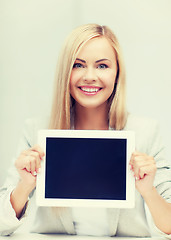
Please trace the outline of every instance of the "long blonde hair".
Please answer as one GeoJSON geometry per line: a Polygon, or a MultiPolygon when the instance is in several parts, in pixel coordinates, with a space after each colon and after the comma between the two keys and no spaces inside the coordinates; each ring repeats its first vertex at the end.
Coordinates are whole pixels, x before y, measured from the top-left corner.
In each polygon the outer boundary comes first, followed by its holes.
{"type": "Polygon", "coordinates": [[[91,39],[97,37],[106,37],[109,41],[115,52],[118,66],[118,70],[115,82],[115,87],[113,92],[109,100],[110,107],[109,108],[109,126],[117,130],[120,130],[124,128],[126,122],[127,114],[126,110],[125,89],[125,69],[122,56],[120,47],[117,39],[113,32],[106,26],[101,26],[97,24],[87,24],[79,27],[73,30],[66,40],[58,60],[55,80],[54,95],[51,112],[49,127],[51,129],[71,129],[71,109],[73,105],[73,100],[71,96],[69,87],[71,72],[76,58],[79,52],[86,42],[91,39]]]}

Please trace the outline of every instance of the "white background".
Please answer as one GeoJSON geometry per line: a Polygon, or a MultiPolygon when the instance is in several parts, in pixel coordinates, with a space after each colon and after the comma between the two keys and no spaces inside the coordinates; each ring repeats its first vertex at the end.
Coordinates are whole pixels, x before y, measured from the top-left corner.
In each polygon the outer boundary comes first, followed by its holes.
{"type": "Polygon", "coordinates": [[[171,0],[74,0],[0,0],[0,109],[0,185],[2,185],[5,178],[13,156],[15,155],[20,135],[22,131],[25,119],[31,117],[48,115],[51,103],[51,99],[53,87],[53,82],[58,53],[63,41],[69,32],[78,25],[86,23],[97,23],[110,26],[116,34],[121,44],[124,55],[127,73],[127,105],[129,111],[140,115],[154,118],[158,120],[160,124],[163,137],[167,150],[167,157],[171,163],[170,155],[171,113],[171,59],[171,0]]]}

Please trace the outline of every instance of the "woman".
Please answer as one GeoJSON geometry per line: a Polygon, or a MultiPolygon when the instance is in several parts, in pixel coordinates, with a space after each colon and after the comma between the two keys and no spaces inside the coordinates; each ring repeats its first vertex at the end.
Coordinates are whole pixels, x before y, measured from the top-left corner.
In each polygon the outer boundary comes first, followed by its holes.
{"type": "Polygon", "coordinates": [[[44,152],[36,143],[36,134],[38,129],[47,128],[49,120],[29,120],[21,144],[19,157],[15,160],[15,169],[11,170],[12,175],[8,179],[1,191],[0,203],[2,214],[0,221],[1,234],[5,235],[10,234],[20,226],[25,217],[28,202],[31,204],[34,221],[34,223],[29,230],[34,232],[45,233],[62,233],[86,235],[107,236],[137,236],[144,237],[159,234],[169,237],[171,233],[171,173],[170,168],[163,158],[163,149],[156,122],[152,120],[137,117],[127,113],[125,101],[125,72],[120,48],[116,37],[108,27],[101,26],[94,24],[88,24],[77,28],[70,34],[65,43],[57,67],[56,83],[51,116],[50,119],[49,128],[54,129],[78,129],[105,130],[109,129],[122,130],[131,130],[135,131],[136,137],[136,152],[133,153],[130,161],[130,165],[136,180],[136,201],[134,209],[108,209],[54,208],[36,207],[35,202],[34,194],[36,183],[36,178],[41,166],[41,161],[44,156],[44,152]],[[9,216],[7,221],[4,222],[4,215],[9,216]]]}

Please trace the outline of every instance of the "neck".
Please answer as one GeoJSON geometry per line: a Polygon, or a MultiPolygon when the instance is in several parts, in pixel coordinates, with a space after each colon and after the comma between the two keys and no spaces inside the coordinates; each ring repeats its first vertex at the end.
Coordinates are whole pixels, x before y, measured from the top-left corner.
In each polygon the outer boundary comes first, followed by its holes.
{"type": "Polygon", "coordinates": [[[106,105],[102,108],[93,108],[91,109],[85,108],[79,105],[76,105],[75,108],[75,112],[74,125],[75,129],[80,130],[107,130],[109,129],[108,116],[108,109],[106,105]]]}

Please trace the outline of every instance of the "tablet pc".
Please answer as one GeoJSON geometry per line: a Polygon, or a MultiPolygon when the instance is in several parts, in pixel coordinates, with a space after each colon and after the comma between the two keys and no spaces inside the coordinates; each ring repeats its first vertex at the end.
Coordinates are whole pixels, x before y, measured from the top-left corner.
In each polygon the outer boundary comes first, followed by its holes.
{"type": "Polygon", "coordinates": [[[100,130],[40,130],[38,134],[38,143],[45,152],[45,156],[41,164],[41,172],[37,175],[36,198],[37,205],[41,206],[76,207],[95,207],[118,208],[130,208],[134,207],[135,182],[130,170],[129,165],[130,158],[132,153],[135,149],[135,139],[134,132],[128,131],[100,130]]]}

